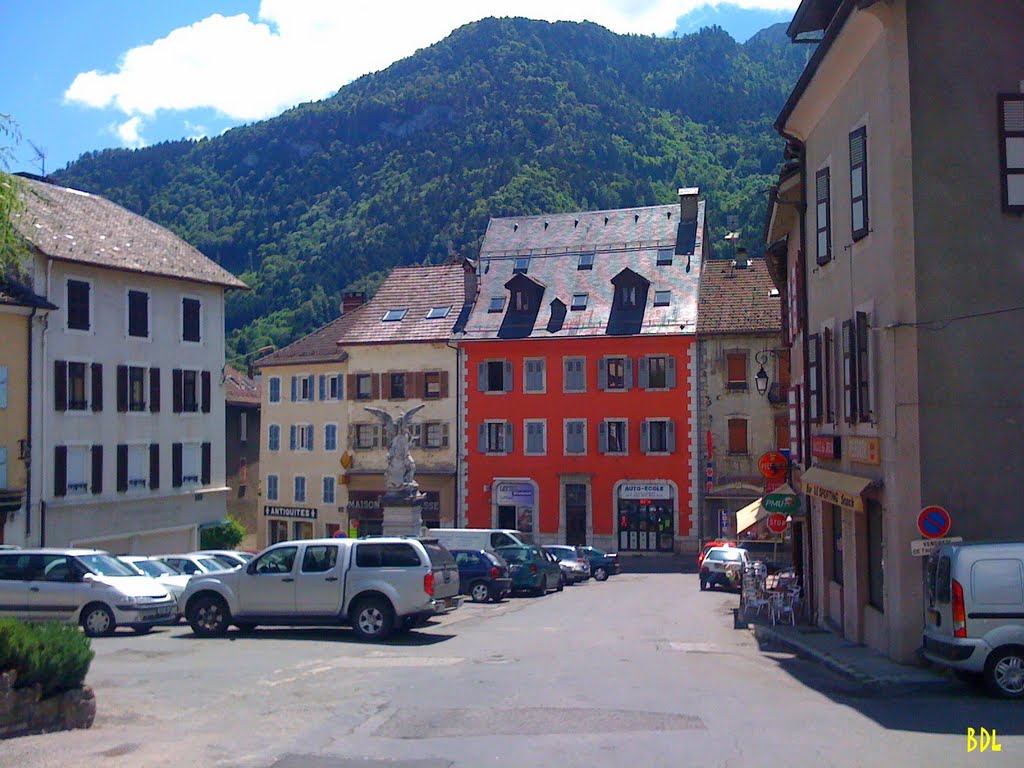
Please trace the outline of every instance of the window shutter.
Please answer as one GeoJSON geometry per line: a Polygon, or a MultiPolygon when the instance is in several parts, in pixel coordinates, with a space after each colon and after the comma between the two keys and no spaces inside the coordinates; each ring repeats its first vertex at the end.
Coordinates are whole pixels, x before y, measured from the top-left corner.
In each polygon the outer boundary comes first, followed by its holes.
{"type": "Polygon", "coordinates": [[[160,411],[160,368],[149,368],[149,381],[150,411],[156,413],[160,411]]]}
{"type": "Polygon", "coordinates": [[[326,379],[326,375],[321,374],[319,377],[319,400],[323,401],[327,399],[326,379]]]}
{"type": "Polygon", "coordinates": [[[819,335],[815,334],[808,337],[808,392],[809,420],[813,423],[820,423],[822,419],[821,412],[822,399],[821,394],[822,375],[821,366],[821,340],[819,335]]]}
{"type": "Polygon", "coordinates": [[[201,443],[201,484],[208,487],[211,482],[212,444],[208,442],[201,443]]]}
{"type": "Polygon", "coordinates": [[[347,449],[352,450],[354,446],[356,425],[350,423],[347,428],[347,449]]]}
{"type": "Polygon", "coordinates": [[[181,414],[183,406],[183,375],[181,369],[173,369],[172,374],[172,412],[181,414]]]}
{"type": "Polygon", "coordinates": [[[375,448],[380,447],[381,443],[381,425],[373,425],[372,434],[372,446],[375,448]]]}
{"type": "Polygon", "coordinates": [[[290,426],[290,438],[289,445],[291,451],[295,451],[297,446],[297,428],[294,424],[290,426]]]}
{"type": "Polygon", "coordinates": [[[316,392],[315,387],[316,383],[315,376],[316,375],[310,374],[306,377],[307,379],[307,390],[309,394],[309,400],[312,401],[316,399],[316,392]]]}
{"type": "Polygon", "coordinates": [[[675,388],[677,384],[676,373],[676,364],[675,357],[671,355],[666,355],[666,383],[668,388],[671,389],[675,388]]]}
{"type": "Polygon", "coordinates": [[[478,372],[478,390],[481,392],[486,392],[488,383],[487,378],[487,364],[483,362],[479,363],[477,368],[478,372]]]}
{"type": "Polygon", "coordinates": [[[103,452],[103,445],[93,445],[91,448],[91,492],[97,495],[102,493],[103,452]]]}
{"type": "MultiPolygon", "coordinates": [[[[439,371],[440,385],[440,397],[444,399],[449,397],[449,372],[445,370],[439,371]]],[[[420,378],[421,383],[423,378],[421,373],[420,378]]],[[[420,395],[422,398],[422,393],[420,395]]]]}
{"type": "Polygon", "coordinates": [[[375,373],[370,375],[371,377],[371,399],[375,400],[380,399],[380,374],[375,373]]]}
{"type": "Polygon", "coordinates": [[[384,374],[383,375],[382,387],[383,395],[383,399],[388,400],[392,397],[391,377],[391,373],[389,372],[384,374]]]}
{"type": "Polygon", "coordinates": [[[487,424],[481,423],[478,427],[478,451],[481,453],[487,453],[487,424]]]}
{"type": "Polygon", "coordinates": [[[209,413],[211,410],[211,375],[210,371],[201,371],[201,409],[203,413],[209,413]]]}
{"type": "Polygon", "coordinates": [[[91,408],[93,412],[101,412],[103,407],[102,364],[94,362],[91,366],[91,383],[92,387],[91,408]]]}
{"type": "Polygon", "coordinates": [[[745,419],[728,419],[728,452],[731,454],[745,454],[748,452],[747,443],[747,424],[745,419]]]}
{"type": "Polygon", "coordinates": [[[514,445],[513,438],[513,426],[511,422],[504,422],[505,442],[505,453],[512,454],[514,445]]]}
{"type": "Polygon", "coordinates": [[[866,155],[866,126],[849,133],[851,202],[851,231],[852,237],[855,241],[861,239],[867,235],[869,230],[868,209],[867,164],[866,155]]]}
{"type": "Polygon", "coordinates": [[[825,328],[823,332],[823,347],[821,361],[823,373],[823,406],[822,415],[823,419],[830,423],[834,423],[835,419],[833,396],[833,383],[834,375],[833,356],[834,342],[833,333],[830,328],[825,328]]]}
{"type": "Polygon", "coordinates": [[[442,430],[441,447],[445,448],[449,447],[449,425],[447,422],[442,424],[442,430]]]}
{"type": "Polygon", "coordinates": [[[642,389],[647,389],[649,386],[649,359],[646,355],[639,358],[638,386],[642,389]]]}
{"type": "Polygon", "coordinates": [[[0,408],[8,408],[8,366],[0,366],[0,408]]]}
{"type": "Polygon", "coordinates": [[[1017,93],[1003,93],[998,95],[1000,123],[999,127],[1001,192],[1003,212],[1024,212],[1024,95],[1017,93]]]}
{"type": "Polygon", "coordinates": [[[822,266],[831,260],[830,204],[830,168],[824,168],[816,173],[815,177],[816,187],[816,215],[817,249],[817,263],[822,266]]]}
{"type": "Polygon", "coordinates": [[[675,424],[673,419],[668,419],[665,423],[667,452],[674,453],[676,449],[675,424]]]}
{"type": "Polygon", "coordinates": [[[119,443],[116,447],[116,488],[117,492],[122,493],[126,492],[128,487],[128,445],[119,443]]]}
{"type": "Polygon", "coordinates": [[[513,366],[511,361],[504,361],[503,366],[503,371],[504,375],[503,380],[504,387],[503,388],[505,392],[509,392],[513,391],[513,366]]]}
{"type": "Polygon", "coordinates": [[[650,453],[650,445],[649,424],[646,420],[641,423],[640,443],[641,441],[641,452],[645,454],[650,453]]]}
{"type": "Polygon", "coordinates": [[[607,367],[607,360],[603,358],[598,361],[598,388],[603,391],[607,389],[608,374],[607,367]]]}
{"type": "Polygon", "coordinates": [[[159,479],[160,475],[159,466],[159,443],[151,443],[149,446],[149,489],[154,490],[159,489],[159,479]]]}
{"type": "Polygon", "coordinates": [[[624,358],[624,389],[629,390],[634,386],[633,369],[633,363],[632,358],[628,356],[624,358]]]}
{"type": "Polygon", "coordinates": [[[294,402],[298,401],[298,376],[291,376],[291,401],[294,402]]]}
{"type": "Polygon", "coordinates": [[[608,425],[603,421],[599,423],[599,452],[603,454],[608,452],[608,425]]]}
{"type": "Polygon", "coordinates": [[[349,374],[346,376],[347,398],[349,400],[355,400],[357,388],[355,374],[349,374]]]}
{"type": "Polygon", "coordinates": [[[869,326],[867,313],[861,312],[856,312],[855,317],[856,329],[857,371],[858,393],[857,397],[858,403],[857,413],[861,422],[869,422],[871,418],[870,384],[869,343],[869,326]]]}
{"type": "Polygon", "coordinates": [[[67,411],[67,362],[59,359],[55,362],[54,382],[55,400],[55,409],[60,412],[67,411]]]}
{"type": "Polygon", "coordinates": [[[177,488],[182,487],[183,463],[182,459],[183,447],[182,443],[172,443],[172,487],[177,488]]]}
{"type": "Polygon", "coordinates": [[[315,430],[314,425],[310,424],[306,426],[308,431],[307,450],[309,451],[313,451],[315,443],[315,430]]]}
{"type": "Polygon", "coordinates": [[[63,497],[67,495],[67,447],[59,444],[55,449],[54,484],[54,495],[57,497],[63,497]]]}
{"type": "Polygon", "coordinates": [[[117,365],[117,380],[116,391],[117,403],[116,407],[118,412],[128,412],[128,366],[124,365],[117,365]]]}
{"type": "Polygon", "coordinates": [[[857,416],[856,407],[856,363],[855,334],[852,321],[847,320],[842,323],[843,386],[844,394],[844,418],[849,423],[855,422],[857,416]]]}
{"type": "Polygon", "coordinates": [[[621,423],[621,445],[623,453],[629,453],[629,421],[624,419],[621,423]]]}

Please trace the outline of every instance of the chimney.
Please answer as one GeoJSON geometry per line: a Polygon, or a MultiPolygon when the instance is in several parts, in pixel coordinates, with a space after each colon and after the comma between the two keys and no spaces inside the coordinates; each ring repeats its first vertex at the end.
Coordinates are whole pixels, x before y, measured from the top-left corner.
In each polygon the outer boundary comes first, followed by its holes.
{"type": "Polygon", "coordinates": [[[342,301],[339,307],[339,315],[344,315],[364,304],[366,300],[365,292],[359,291],[347,291],[342,294],[342,301]]]}
{"type": "Polygon", "coordinates": [[[740,247],[736,249],[736,256],[733,265],[736,269],[746,269],[748,266],[747,251],[745,247],[740,247]]]}
{"type": "Polygon", "coordinates": [[[679,188],[678,193],[680,202],[681,216],[681,221],[686,222],[696,221],[697,217],[697,208],[699,193],[699,187],[692,187],[688,188],[679,188]]]}
{"type": "Polygon", "coordinates": [[[464,278],[464,304],[469,305],[474,303],[477,295],[478,287],[478,278],[476,264],[468,258],[463,260],[464,278]]]}

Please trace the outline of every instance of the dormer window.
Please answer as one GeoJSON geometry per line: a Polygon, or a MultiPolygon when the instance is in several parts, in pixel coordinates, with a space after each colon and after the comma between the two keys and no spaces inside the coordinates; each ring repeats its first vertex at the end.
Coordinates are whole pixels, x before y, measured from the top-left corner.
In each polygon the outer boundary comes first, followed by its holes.
{"type": "Polygon", "coordinates": [[[580,254],[578,264],[578,270],[592,270],[594,262],[595,254],[594,252],[580,254]]]}
{"type": "Polygon", "coordinates": [[[525,290],[513,291],[514,307],[515,311],[523,312],[528,311],[530,307],[529,298],[525,290]]]}
{"type": "Polygon", "coordinates": [[[529,257],[517,257],[514,263],[513,274],[526,274],[528,271],[530,259],[529,257]]]}
{"type": "Polygon", "coordinates": [[[494,296],[496,297],[491,297],[488,308],[488,313],[498,313],[503,312],[505,300],[504,296],[494,296]]]}
{"type": "Polygon", "coordinates": [[[669,306],[671,299],[671,290],[657,290],[655,294],[654,306],[669,306]]]}
{"type": "Polygon", "coordinates": [[[586,309],[589,294],[585,293],[578,293],[573,295],[571,309],[575,311],[586,309]]]}
{"type": "Polygon", "coordinates": [[[451,305],[446,306],[440,306],[431,308],[427,314],[425,319],[442,319],[447,317],[451,309],[451,305]]]}
{"type": "Polygon", "coordinates": [[[624,307],[635,307],[637,304],[637,285],[627,285],[629,286],[624,286],[620,289],[621,305],[624,307]]]}
{"type": "Polygon", "coordinates": [[[382,319],[382,322],[394,322],[401,321],[405,316],[408,310],[403,308],[403,309],[388,309],[382,319]]]}
{"type": "Polygon", "coordinates": [[[673,260],[674,250],[671,248],[659,248],[657,252],[657,266],[669,266],[673,264],[673,260]]]}

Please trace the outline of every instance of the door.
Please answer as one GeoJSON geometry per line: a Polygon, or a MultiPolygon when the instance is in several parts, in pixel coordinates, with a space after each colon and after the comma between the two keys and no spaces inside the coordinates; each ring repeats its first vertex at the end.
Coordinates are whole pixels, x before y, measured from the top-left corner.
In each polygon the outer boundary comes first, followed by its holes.
{"type": "Polygon", "coordinates": [[[565,489],[566,541],[569,545],[578,546],[587,545],[587,485],[578,483],[567,483],[565,489]]]}
{"type": "Polygon", "coordinates": [[[28,610],[34,619],[68,621],[73,617],[79,605],[82,586],[79,580],[81,575],[66,556],[57,554],[33,555],[32,579],[28,584],[28,610]]]}
{"type": "Polygon", "coordinates": [[[517,530],[516,507],[513,505],[499,505],[498,510],[498,528],[514,530],[517,530]]]}
{"type": "Polygon", "coordinates": [[[239,611],[244,614],[293,614],[296,609],[296,582],[294,572],[298,546],[282,546],[267,551],[258,557],[245,572],[239,574],[239,611]]]}
{"type": "Polygon", "coordinates": [[[22,619],[26,618],[29,583],[27,579],[30,556],[13,552],[0,552],[0,618],[15,618],[22,619]]]}
{"type": "Polygon", "coordinates": [[[313,615],[337,615],[341,609],[343,584],[340,577],[341,569],[339,565],[339,545],[307,545],[304,549],[296,583],[296,604],[298,613],[313,615]]]}

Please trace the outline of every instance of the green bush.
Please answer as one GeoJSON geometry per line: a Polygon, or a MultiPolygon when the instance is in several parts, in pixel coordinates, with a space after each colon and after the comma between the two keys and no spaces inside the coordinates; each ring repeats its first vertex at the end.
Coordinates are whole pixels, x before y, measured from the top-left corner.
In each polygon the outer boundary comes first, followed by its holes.
{"type": "Polygon", "coordinates": [[[246,530],[242,524],[229,515],[225,521],[215,526],[200,530],[200,549],[206,550],[213,549],[235,549],[241,542],[246,534],[246,530]]]}
{"type": "Polygon", "coordinates": [[[16,670],[15,688],[27,687],[37,683],[41,685],[43,698],[58,692],[76,688],[82,685],[94,655],[88,638],[81,633],[78,627],[62,623],[27,624],[14,619],[1,619],[0,624],[0,670],[16,670]]]}

